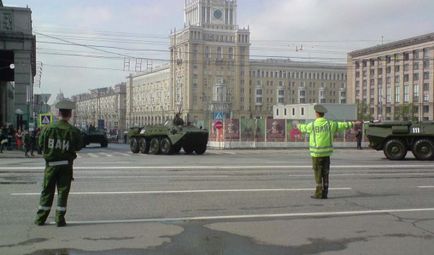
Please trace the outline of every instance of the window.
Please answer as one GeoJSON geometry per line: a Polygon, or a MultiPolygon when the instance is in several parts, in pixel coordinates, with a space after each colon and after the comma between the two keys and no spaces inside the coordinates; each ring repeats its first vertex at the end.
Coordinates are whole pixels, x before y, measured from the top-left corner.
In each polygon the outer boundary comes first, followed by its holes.
{"type": "Polygon", "coordinates": [[[423,112],[425,113],[429,113],[429,106],[428,105],[424,105],[423,108],[423,112]]]}
{"type": "Polygon", "coordinates": [[[391,61],[391,57],[390,56],[386,56],[386,62],[388,65],[391,61]]]}
{"type": "Polygon", "coordinates": [[[429,62],[429,60],[424,60],[423,63],[423,67],[424,69],[428,69],[430,65],[429,62]]]}
{"type": "Polygon", "coordinates": [[[419,68],[419,63],[417,62],[416,61],[413,65],[413,69],[416,70],[420,69],[419,68]]]}
{"type": "Polygon", "coordinates": [[[384,80],[380,78],[381,79],[377,79],[377,83],[379,87],[380,86],[384,83],[382,81],[384,80]]]}
{"type": "Polygon", "coordinates": [[[304,116],[304,107],[301,107],[300,112],[301,110],[301,116],[304,116]]]}
{"type": "Polygon", "coordinates": [[[429,91],[423,91],[423,101],[425,102],[429,102],[429,91]]]}
{"type": "Polygon", "coordinates": [[[210,57],[210,53],[208,45],[205,49],[205,55],[206,59],[209,59],[210,57]]]}
{"type": "Polygon", "coordinates": [[[429,58],[429,49],[428,48],[424,48],[423,51],[423,56],[424,60],[425,58],[429,58]]]}
{"type": "Polygon", "coordinates": [[[403,87],[404,91],[404,103],[408,103],[409,101],[409,87],[410,86],[406,85],[403,87]]]}
{"type": "Polygon", "coordinates": [[[409,71],[409,64],[405,64],[404,67],[404,71],[406,71],[404,72],[409,71]]]}
{"type": "Polygon", "coordinates": [[[419,100],[419,86],[418,84],[414,84],[413,87],[413,102],[418,102],[419,100]]]}
{"type": "Polygon", "coordinates": [[[229,52],[228,56],[229,60],[233,60],[233,48],[231,47],[229,48],[229,52]]]}
{"type": "Polygon", "coordinates": [[[383,69],[382,68],[378,68],[377,71],[378,75],[382,75],[383,71],[383,69]]]}
{"type": "Polygon", "coordinates": [[[395,83],[399,83],[400,81],[400,76],[398,75],[396,75],[394,81],[395,83]]]}
{"type": "Polygon", "coordinates": [[[219,47],[217,49],[217,59],[219,60],[223,59],[222,49],[223,48],[219,47]]]}
{"type": "Polygon", "coordinates": [[[419,51],[418,50],[414,50],[413,53],[413,60],[419,59],[419,51]]]}
{"type": "Polygon", "coordinates": [[[409,76],[410,75],[406,74],[404,76],[404,82],[408,82],[409,80],[409,76]]]}
{"type": "Polygon", "coordinates": [[[399,72],[400,70],[400,66],[398,65],[396,66],[395,67],[395,72],[399,72]]]}
{"type": "Polygon", "coordinates": [[[424,72],[423,75],[424,80],[430,79],[429,78],[429,72],[424,72]]]}
{"type": "Polygon", "coordinates": [[[407,52],[403,54],[404,60],[404,61],[408,61],[409,59],[409,53],[407,52]]]}
{"type": "Polygon", "coordinates": [[[419,79],[419,74],[418,73],[414,73],[413,75],[413,79],[414,81],[418,81],[419,79]]]}
{"type": "Polygon", "coordinates": [[[387,86],[386,91],[386,103],[391,103],[391,87],[389,86],[387,86]]]}
{"type": "Polygon", "coordinates": [[[389,74],[391,73],[391,68],[389,65],[386,69],[386,73],[389,74]]]}

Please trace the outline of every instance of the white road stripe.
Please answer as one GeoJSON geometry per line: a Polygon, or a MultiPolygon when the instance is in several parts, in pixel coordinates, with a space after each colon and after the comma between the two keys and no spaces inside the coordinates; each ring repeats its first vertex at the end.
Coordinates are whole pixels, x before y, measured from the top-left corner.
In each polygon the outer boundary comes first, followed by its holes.
{"type": "MultiPolygon", "coordinates": [[[[354,216],[363,215],[382,214],[403,213],[434,212],[434,208],[416,208],[414,209],[394,209],[351,211],[320,212],[304,213],[293,213],[271,214],[263,214],[241,215],[212,216],[183,217],[175,218],[154,218],[134,219],[112,220],[81,221],[68,221],[69,224],[102,224],[125,223],[138,223],[161,222],[169,222],[192,221],[219,220],[226,220],[249,219],[261,219],[270,218],[274,219],[279,218],[307,217],[315,217],[338,216],[348,216],[346,215],[354,216]]],[[[48,224],[55,224],[53,221],[48,224]]]]}
{"type": "MultiPolygon", "coordinates": [[[[124,194],[174,194],[197,193],[217,193],[240,192],[286,192],[309,191],[313,191],[316,189],[310,188],[295,188],[291,189],[237,189],[215,190],[180,190],[158,191],[124,191],[102,192],[70,192],[69,195],[103,195],[124,194]]],[[[40,193],[12,193],[9,195],[16,196],[29,196],[40,195],[40,193]]],[[[341,187],[337,188],[331,188],[328,190],[350,190],[353,188],[347,187],[341,187]]]]}
{"type": "MultiPolygon", "coordinates": [[[[434,172],[431,172],[427,173],[330,173],[330,176],[375,176],[426,176],[424,175],[434,174],[434,172]]],[[[290,174],[287,176],[294,177],[310,177],[313,175],[305,174],[290,174]]]]}
{"type": "Polygon", "coordinates": [[[112,157],[112,155],[107,153],[101,152],[100,152],[97,154],[107,157],[112,157]]]}
{"type": "Polygon", "coordinates": [[[187,179],[192,178],[227,178],[231,176],[225,175],[182,175],[184,176],[176,175],[126,175],[118,176],[120,175],[102,176],[86,176],[82,175],[77,177],[74,174],[74,179],[136,179],[141,178],[145,179],[162,178],[183,178],[187,179]]]}
{"type": "Polygon", "coordinates": [[[118,152],[114,152],[112,153],[117,155],[129,157],[132,155],[130,154],[118,152]]]}
{"type": "MultiPolygon", "coordinates": [[[[267,170],[278,169],[310,169],[313,167],[310,165],[247,165],[233,166],[235,165],[227,166],[203,165],[198,165],[182,166],[178,165],[170,166],[164,166],[158,165],[160,166],[75,166],[74,169],[100,169],[104,170],[111,169],[161,169],[204,169],[216,170],[243,169],[263,169],[267,170]]],[[[422,164],[420,165],[332,165],[330,169],[367,169],[365,168],[374,169],[416,169],[421,168],[426,169],[426,168],[430,169],[434,168],[434,164],[422,164]]],[[[5,170],[12,169],[16,170],[23,169],[29,170],[30,169],[40,169],[44,166],[34,167],[0,167],[0,170],[5,170]]],[[[86,153],[91,157],[99,157],[93,153],[86,153]]]]}
{"type": "Polygon", "coordinates": [[[100,157],[99,156],[93,153],[86,153],[89,157],[96,158],[100,157]]]}
{"type": "Polygon", "coordinates": [[[423,189],[430,189],[434,188],[434,186],[417,186],[418,188],[423,189]]]}

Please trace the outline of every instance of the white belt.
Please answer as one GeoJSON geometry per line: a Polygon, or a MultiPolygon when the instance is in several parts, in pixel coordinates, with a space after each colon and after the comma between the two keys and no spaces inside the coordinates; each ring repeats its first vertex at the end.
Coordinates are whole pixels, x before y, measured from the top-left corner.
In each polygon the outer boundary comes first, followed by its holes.
{"type": "Polygon", "coordinates": [[[56,161],[48,162],[48,166],[58,166],[65,165],[69,165],[69,161],[65,160],[61,161],[56,161]]]}

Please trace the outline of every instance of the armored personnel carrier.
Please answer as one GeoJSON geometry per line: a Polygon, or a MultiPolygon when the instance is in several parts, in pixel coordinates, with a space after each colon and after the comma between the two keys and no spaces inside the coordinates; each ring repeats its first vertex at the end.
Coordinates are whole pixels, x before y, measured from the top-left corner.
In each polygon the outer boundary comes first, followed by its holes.
{"type": "Polygon", "coordinates": [[[168,121],[163,125],[154,125],[137,128],[131,128],[128,133],[128,137],[130,142],[130,148],[133,153],[154,154],[174,154],[179,153],[182,148],[186,154],[192,154],[193,152],[199,155],[203,154],[207,150],[208,135],[208,131],[206,130],[191,126],[177,125],[170,121],[168,121]]]}
{"type": "Polygon", "coordinates": [[[100,147],[107,147],[108,145],[108,139],[105,131],[101,129],[90,129],[86,130],[81,130],[81,132],[83,140],[83,145],[84,147],[90,144],[91,143],[98,143],[102,146],[100,147]]]}
{"type": "Polygon", "coordinates": [[[380,122],[374,123],[372,122],[364,124],[365,132],[369,140],[369,146],[374,149],[379,150],[383,150],[386,157],[391,160],[400,160],[404,159],[408,151],[412,151],[417,160],[429,160],[434,159],[434,122],[421,122],[399,121],[391,122],[390,120],[385,122],[380,122]]]}

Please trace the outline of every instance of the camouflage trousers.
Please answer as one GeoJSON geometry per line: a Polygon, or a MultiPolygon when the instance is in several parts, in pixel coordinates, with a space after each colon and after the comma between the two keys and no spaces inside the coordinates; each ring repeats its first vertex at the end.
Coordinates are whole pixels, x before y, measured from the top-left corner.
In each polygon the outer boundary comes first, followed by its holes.
{"type": "Polygon", "coordinates": [[[314,172],[315,180],[316,184],[315,197],[318,198],[327,198],[328,192],[329,181],[330,161],[330,157],[312,157],[312,164],[314,172]]]}
{"type": "Polygon", "coordinates": [[[44,174],[44,180],[41,194],[40,199],[39,207],[36,218],[35,223],[38,224],[44,224],[50,212],[54,197],[56,186],[58,193],[57,206],[56,210],[55,219],[56,223],[64,221],[64,217],[66,213],[67,201],[71,185],[73,174],[72,164],[67,165],[55,166],[50,166],[49,167],[47,163],[44,174]]]}

